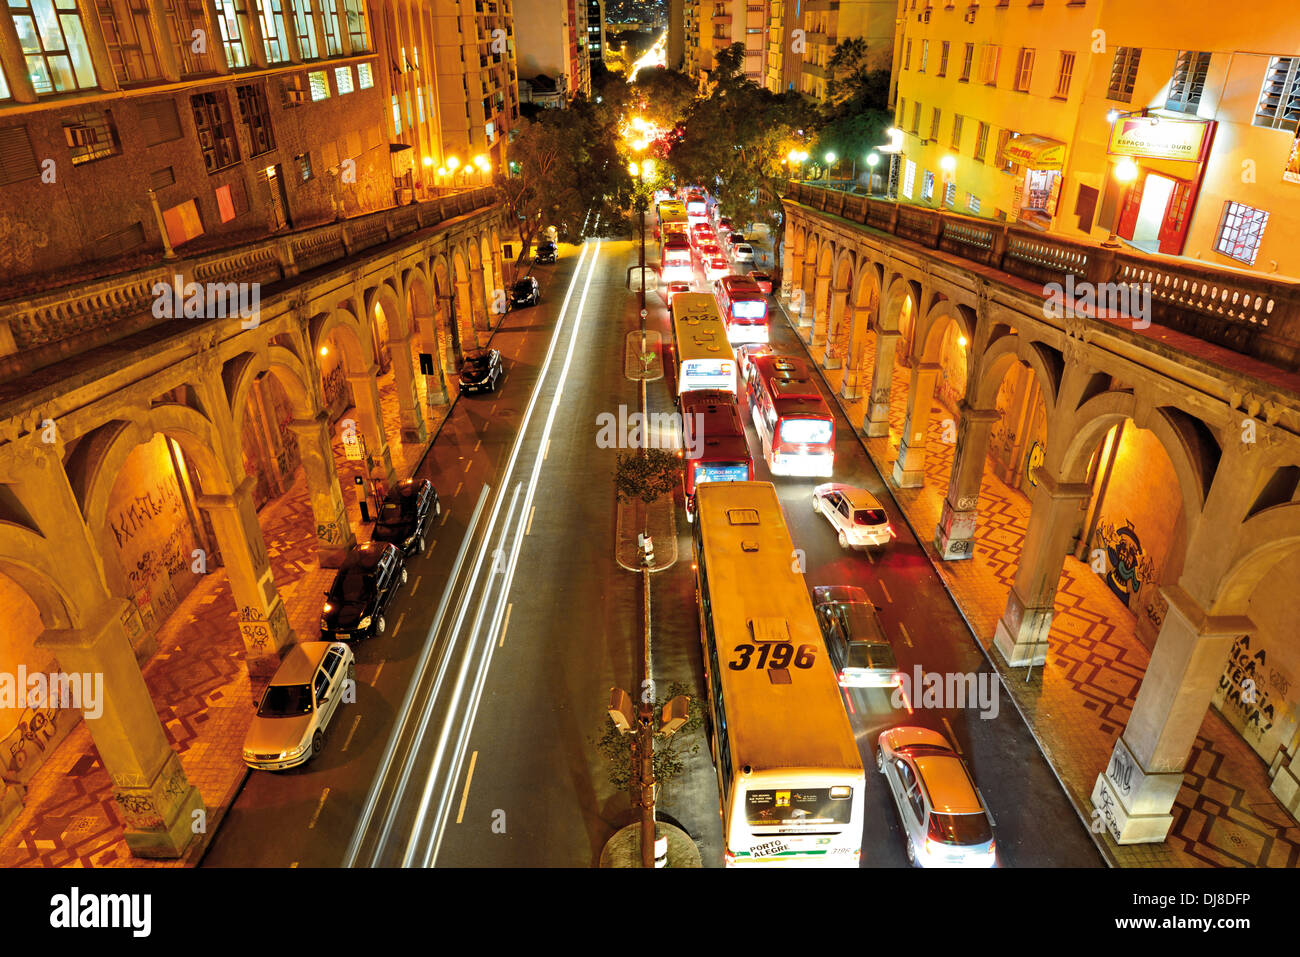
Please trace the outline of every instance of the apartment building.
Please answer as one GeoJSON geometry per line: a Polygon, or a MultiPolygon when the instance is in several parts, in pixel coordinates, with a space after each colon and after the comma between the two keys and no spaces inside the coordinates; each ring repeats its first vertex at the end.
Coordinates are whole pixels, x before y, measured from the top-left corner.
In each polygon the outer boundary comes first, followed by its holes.
{"type": "Polygon", "coordinates": [[[829,63],[836,47],[843,39],[862,38],[867,42],[867,65],[869,69],[891,70],[898,8],[898,0],[808,0],[803,4],[801,21],[803,53],[795,70],[795,88],[823,103],[827,97],[827,86],[832,78],[829,63]]]}
{"type": "Polygon", "coordinates": [[[587,16],[587,44],[589,65],[604,64],[605,40],[604,30],[605,14],[605,5],[604,0],[586,0],[587,16]]]}
{"type": "Polygon", "coordinates": [[[742,73],[760,86],[764,84],[767,68],[767,33],[770,19],[769,0],[708,0],[704,2],[688,0],[686,7],[686,72],[703,85],[715,66],[717,53],[736,43],[743,44],[742,73]]]}
{"type": "Polygon", "coordinates": [[[514,15],[517,21],[528,24],[528,28],[517,36],[516,60],[520,75],[527,77],[542,75],[555,78],[561,85],[567,101],[577,94],[590,95],[591,87],[588,54],[588,14],[585,0],[514,0],[514,15]]]}
{"type": "Polygon", "coordinates": [[[1300,274],[1300,256],[1287,240],[1300,225],[1300,164],[1296,136],[1300,110],[1300,23],[1290,3],[1262,0],[1247,17],[1224,24],[1221,6],[1207,0],[1184,3],[1176,18],[1157,0],[1120,3],[1107,0],[1016,0],[959,7],[908,0],[899,37],[902,60],[897,79],[896,124],[905,134],[898,189],[902,198],[1070,235],[1122,242],[1148,252],[1194,257],[1216,265],[1250,268],[1293,276],[1300,274]]]}

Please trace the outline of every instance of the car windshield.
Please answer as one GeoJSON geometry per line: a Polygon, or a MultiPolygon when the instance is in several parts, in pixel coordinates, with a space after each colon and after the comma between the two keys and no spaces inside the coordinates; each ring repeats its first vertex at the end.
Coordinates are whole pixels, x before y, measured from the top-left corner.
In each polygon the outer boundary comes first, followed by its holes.
{"type": "Polygon", "coordinates": [[[413,512],[413,500],[403,500],[399,502],[385,502],[381,508],[378,518],[379,524],[393,524],[399,522],[404,516],[413,512]]]}
{"type": "Polygon", "coordinates": [[[928,838],[946,845],[977,845],[986,843],[993,838],[991,827],[985,814],[951,814],[932,812],[929,819],[928,838]]]}
{"type": "Polygon", "coordinates": [[[516,282],[513,288],[516,295],[526,295],[531,293],[531,283],[527,280],[521,280],[516,282]]]}
{"type": "Polygon", "coordinates": [[[463,368],[466,372],[477,373],[486,371],[490,365],[490,357],[486,354],[478,354],[467,356],[464,361],[463,368]]]}
{"type": "Polygon", "coordinates": [[[852,642],[848,648],[847,667],[856,668],[893,671],[898,667],[891,645],[883,642],[852,642]]]}
{"type": "Polygon", "coordinates": [[[312,709],[312,694],[310,685],[303,684],[299,685],[270,685],[264,694],[257,713],[261,717],[290,717],[310,713],[312,709]]]}
{"type": "Polygon", "coordinates": [[[329,596],[332,601],[343,603],[357,602],[365,598],[369,590],[369,580],[364,570],[358,567],[347,570],[340,578],[336,580],[329,596]]]}
{"type": "Polygon", "coordinates": [[[854,513],[854,521],[855,525],[872,526],[883,524],[886,522],[886,515],[882,508],[867,508],[865,509],[857,509],[854,513]]]}

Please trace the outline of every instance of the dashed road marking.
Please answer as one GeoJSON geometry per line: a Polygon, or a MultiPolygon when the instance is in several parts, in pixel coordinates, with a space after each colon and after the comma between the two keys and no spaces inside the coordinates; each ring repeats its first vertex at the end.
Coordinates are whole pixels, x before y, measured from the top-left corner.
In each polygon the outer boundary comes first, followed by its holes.
{"type": "Polygon", "coordinates": [[[330,792],[330,787],[325,787],[322,792],[320,800],[308,826],[310,830],[314,828],[330,792]]]}
{"type": "Polygon", "coordinates": [[[381,672],[384,666],[386,659],[380,661],[371,682],[371,687],[376,687],[381,672]]]}
{"type": "MultiPolygon", "coordinates": [[[[440,525],[444,527],[450,515],[450,509],[444,512],[440,525]]],[[[459,492],[459,485],[458,490],[459,492]]]]}
{"type": "Polygon", "coordinates": [[[473,464],[472,458],[466,462],[465,473],[469,471],[473,464]]]}
{"type": "Polygon", "coordinates": [[[472,451],[477,452],[481,446],[481,438],[476,443],[472,451]]]}
{"type": "Polygon", "coordinates": [[[892,603],[892,597],[889,592],[888,588],[883,580],[879,582],[882,591],[887,602],[892,603]]]}
{"type": "Polygon", "coordinates": [[[469,791],[477,759],[477,751],[473,751],[471,756],[471,760],[459,809],[456,823],[458,824],[462,822],[469,791]]]}
{"type": "Polygon", "coordinates": [[[900,621],[899,627],[902,635],[906,643],[909,647],[914,647],[905,624],[900,621]]]}
{"type": "Polygon", "coordinates": [[[513,605],[511,602],[507,607],[507,608],[502,625],[498,647],[503,647],[513,605]]]}
{"type": "Polygon", "coordinates": [[[417,592],[422,579],[422,575],[417,575],[416,579],[412,586],[411,591],[412,596],[417,592]]]}
{"type": "Polygon", "coordinates": [[[536,507],[534,504],[530,510],[525,533],[526,536],[530,535],[531,531],[531,527],[536,507]]]}
{"type": "Polygon", "coordinates": [[[355,718],[341,751],[346,752],[361,720],[361,715],[359,714],[355,716],[355,718]]]}
{"type": "Polygon", "coordinates": [[[395,637],[402,625],[404,621],[405,611],[399,615],[398,620],[393,630],[393,634],[395,637]]]}

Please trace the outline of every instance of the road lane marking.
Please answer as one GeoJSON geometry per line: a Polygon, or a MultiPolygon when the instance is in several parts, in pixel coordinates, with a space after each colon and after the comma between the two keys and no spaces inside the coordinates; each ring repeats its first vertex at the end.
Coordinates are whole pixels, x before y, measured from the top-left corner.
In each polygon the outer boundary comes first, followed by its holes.
{"type": "Polygon", "coordinates": [[[361,720],[361,715],[359,714],[355,716],[355,718],[341,751],[346,752],[361,720]]]}
{"type": "MultiPolygon", "coordinates": [[[[452,496],[453,498],[457,497],[463,488],[463,481],[457,484],[457,486],[452,496]]],[[[442,523],[446,522],[449,511],[443,514],[442,523]]]]}
{"type": "Polygon", "coordinates": [[[534,504],[530,509],[529,516],[525,532],[525,537],[531,534],[531,527],[536,507],[534,504]]]}
{"type": "Polygon", "coordinates": [[[466,466],[464,470],[465,473],[468,473],[473,463],[472,458],[466,462],[466,466]]]}
{"type": "Polygon", "coordinates": [[[440,523],[440,527],[445,525],[451,513],[450,510],[445,510],[442,519],[440,523]]]}
{"type": "Polygon", "coordinates": [[[386,659],[380,661],[379,665],[372,679],[371,686],[376,687],[381,672],[384,666],[386,659]]]}
{"type": "Polygon", "coordinates": [[[943,723],[948,732],[949,738],[958,754],[962,754],[964,753],[951,725],[946,717],[940,717],[943,723]]]}
{"type": "Polygon", "coordinates": [[[495,414],[497,407],[498,403],[496,402],[495,401],[491,407],[490,412],[493,414],[495,414]]]}
{"type": "Polygon", "coordinates": [[[905,641],[909,647],[914,647],[906,627],[901,621],[899,627],[905,641]]]}
{"type": "Polygon", "coordinates": [[[314,828],[330,792],[330,787],[325,787],[322,792],[320,800],[308,826],[310,830],[314,828]]]}
{"type": "Polygon", "coordinates": [[[501,630],[498,648],[503,647],[513,605],[514,604],[510,603],[507,606],[501,630]]]}
{"type": "Polygon", "coordinates": [[[472,754],[464,789],[458,812],[456,823],[458,824],[462,822],[469,791],[476,763],[477,755],[477,749],[472,754]]]}
{"type": "Polygon", "coordinates": [[[481,446],[481,437],[476,443],[472,451],[477,452],[481,446]]]}
{"type": "Polygon", "coordinates": [[[544,450],[543,457],[544,462],[549,454],[549,448],[552,440],[548,439],[544,450]]]}
{"type": "Polygon", "coordinates": [[[437,539],[432,540],[428,548],[425,553],[425,557],[430,557],[437,544],[437,539]]]}
{"type": "Polygon", "coordinates": [[[418,575],[411,589],[411,595],[413,596],[418,590],[420,584],[422,580],[422,575],[418,575]]]}
{"type": "Polygon", "coordinates": [[[405,615],[405,612],[402,612],[399,616],[398,620],[393,630],[394,637],[400,629],[403,623],[405,615]]]}
{"type": "Polygon", "coordinates": [[[879,584],[887,602],[892,603],[892,597],[890,594],[884,581],[880,580],[879,584]]]}

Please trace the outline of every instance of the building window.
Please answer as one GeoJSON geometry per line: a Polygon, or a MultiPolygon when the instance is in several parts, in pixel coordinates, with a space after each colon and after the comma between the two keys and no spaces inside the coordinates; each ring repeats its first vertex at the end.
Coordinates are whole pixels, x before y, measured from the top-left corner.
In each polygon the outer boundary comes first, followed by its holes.
{"type": "Polygon", "coordinates": [[[918,72],[925,74],[928,62],[929,40],[922,40],[921,54],[918,72]]]}
{"type": "Polygon", "coordinates": [[[121,84],[127,85],[161,77],[156,51],[154,34],[146,0],[98,0],[96,6],[98,17],[114,71],[121,84]]]}
{"type": "Polygon", "coordinates": [[[198,141],[209,173],[233,165],[239,161],[240,155],[232,117],[229,109],[227,97],[223,90],[191,95],[191,101],[198,141]]]}
{"type": "Polygon", "coordinates": [[[998,69],[1000,60],[1000,46],[996,44],[989,44],[985,46],[981,80],[984,84],[990,86],[996,86],[998,69]]]}
{"type": "Polygon", "coordinates": [[[966,205],[971,212],[978,214],[980,211],[980,202],[979,198],[970,193],[966,193],[966,205]]]}
{"type": "Polygon", "coordinates": [[[933,171],[927,170],[923,174],[922,199],[928,201],[933,200],[935,177],[933,171]]]}
{"type": "Polygon", "coordinates": [[[973,64],[975,45],[972,43],[965,43],[964,47],[963,62],[961,74],[959,78],[959,82],[967,82],[970,80],[973,64]]]}
{"type": "Polygon", "coordinates": [[[303,153],[295,156],[295,162],[299,171],[301,182],[306,182],[312,179],[314,175],[311,162],[310,153],[303,153]]]}
{"type": "Polygon", "coordinates": [[[11,98],[11,92],[6,79],[3,68],[0,68],[0,100],[7,100],[11,98]]]}
{"type": "Polygon", "coordinates": [[[248,27],[247,23],[248,17],[245,0],[214,0],[227,64],[232,69],[249,66],[245,43],[248,27]]]}
{"type": "Polygon", "coordinates": [[[950,208],[955,207],[956,191],[956,186],[954,182],[947,182],[944,187],[943,205],[950,208]]]}
{"type": "Polygon", "coordinates": [[[982,122],[978,123],[977,138],[973,155],[974,159],[981,162],[985,162],[985,158],[989,134],[989,124],[982,122]]]}
{"type": "Polygon", "coordinates": [[[1059,60],[1058,73],[1054,97],[1060,99],[1067,99],[1075,62],[1075,53],[1067,51],[1061,51],[1059,60]]]}
{"type": "Polygon", "coordinates": [[[942,41],[940,51],[940,58],[936,76],[942,77],[946,76],[946,72],[949,54],[950,45],[949,41],[942,41]]]}
{"type": "Polygon", "coordinates": [[[1216,252],[1252,266],[1255,262],[1264,229],[1269,217],[1268,212],[1231,201],[1226,201],[1219,227],[1215,246],[1216,252]]]}
{"type": "Polygon", "coordinates": [[[336,56],[341,55],[342,50],[338,32],[338,23],[337,0],[322,0],[322,20],[326,51],[326,56],[336,56]]]}
{"type": "Polygon", "coordinates": [[[351,53],[355,54],[368,52],[370,48],[366,21],[365,0],[343,0],[351,53]]]}
{"type": "Polygon", "coordinates": [[[335,83],[338,89],[339,95],[346,95],[354,90],[351,68],[347,66],[335,68],[335,83]]]}
{"type": "Polygon", "coordinates": [[[1252,125],[1291,131],[1296,131],[1300,116],[1300,57],[1272,57],[1270,62],[1252,125]]]}
{"type": "Polygon", "coordinates": [[[393,94],[391,101],[391,106],[395,135],[400,136],[402,132],[401,115],[400,107],[397,94],[393,94]]]}
{"type": "Polygon", "coordinates": [[[1210,62],[1210,52],[1180,51],[1176,63],[1165,108],[1171,111],[1195,114],[1199,106],[1210,62]]]}
{"type": "Polygon", "coordinates": [[[937,107],[933,107],[929,134],[928,139],[937,143],[941,116],[941,109],[937,107]]]}
{"type": "Polygon", "coordinates": [[[1001,129],[999,133],[999,138],[996,153],[993,159],[993,163],[1001,172],[1014,174],[1019,172],[1019,165],[1010,160],[1003,161],[1002,157],[1008,143],[1014,138],[1018,138],[1019,134],[1007,129],[1001,129]]]}
{"type": "Polygon", "coordinates": [[[97,83],[83,24],[76,0],[9,0],[8,4],[34,90],[39,95],[94,88],[97,83]]]}
{"type": "Polygon", "coordinates": [[[285,62],[288,58],[286,41],[284,36],[282,0],[258,0],[257,4],[265,54],[269,64],[285,62]]]}
{"type": "Polygon", "coordinates": [[[905,51],[905,57],[903,69],[908,71],[910,68],[912,47],[913,41],[909,38],[907,41],[905,51]]]}
{"type": "Polygon", "coordinates": [[[1129,103],[1132,99],[1141,52],[1140,48],[1119,47],[1116,51],[1111,70],[1108,91],[1108,98],[1120,102],[1129,103]]]}
{"type": "Polygon", "coordinates": [[[418,121],[421,125],[425,123],[423,88],[417,88],[416,93],[416,97],[418,121]]]}
{"type": "Polygon", "coordinates": [[[236,87],[237,101],[241,119],[247,129],[251,148],[250,155],[256,156],[271,151],[276,147],[270,120],[268,105],[264,91],[260,85],[249,84],[236,87]]]}
{"type": "Polygon", "coordinates": [[[331,94],[327,72],[323,70],[318,70],[308,74],[311,97],[313,101],[317,101],[329,98],[331,94]]]}
{"type": "Polygon", "coordinates": [[[63,122],[64,137],[70,150],[73,165],[81,165],[122,152],[116,127],[112,119],[111,111],[87,107],[79,110],[63,122]]]}
{"type": "Polygon", "coordinates": [[[960,149],[962,130],[964,120],[963,116],[954,113],[952,128],[952,136],[950,146],[952,151],[960,153],[960,149]]]}
{"type": "Polygon", "coordinates": [[[170,30],[175,43],[182,74],[186,76],[206,75],[215,73],[217,69],[213,51],[215,44],[206,43],[208,32],[204,0],[162,0],[170,30]],[[195,52],[195,43],[200,35],[206,40],[202,52],[195,52]]]}
{"type": "Polygon", "coordinates": [[[1034,64],[1035,50],[1028,48],[1022,48],[1019,53],[1017,65],[1015,84],[1015,90],[1021,92],[1029,92],[1034,64]]]}
{"type": "Polygon", "coordinates": [[[906,198],[911,199],[913,195],[916,166],[915,162],[908,160],[905,166],[903,188],[903,193],[906,198]]]}
{"type": "Polygon", "coordinates": [[[312,60],[319,57],[312,13],[311,0],[290,0],[294,21],[294,31],[297,42],[300,57],[305,60],[312,60]]]}
{"type": "Polygon", "coordinates": [[[357,64],[358,80],[358,85],[360,89],[367,89],[373,87],[373,77],[372,66],[369,62],[357,64]]]}
{"type": "Polygon", "coordinates": [[[919,134],[920,119],[922,106],[919,102],[913,103],[913,112],[911,128],[911,132],[914,134],[919,134]]]}
{"type": "Polygon", "coordinates": [[[175,103],[171,98],[140,102],[137,108],[137,117],[146,145],[150,147],[179,139],[183,136],[175,103]]]}
{"type": "Polygon", "coordinates": [[[192,199],[164,210],[163,215],[164,224],[170,243],[174,246],[178,246],[203,234],[203,226],[196,202],[192,199]]]}

